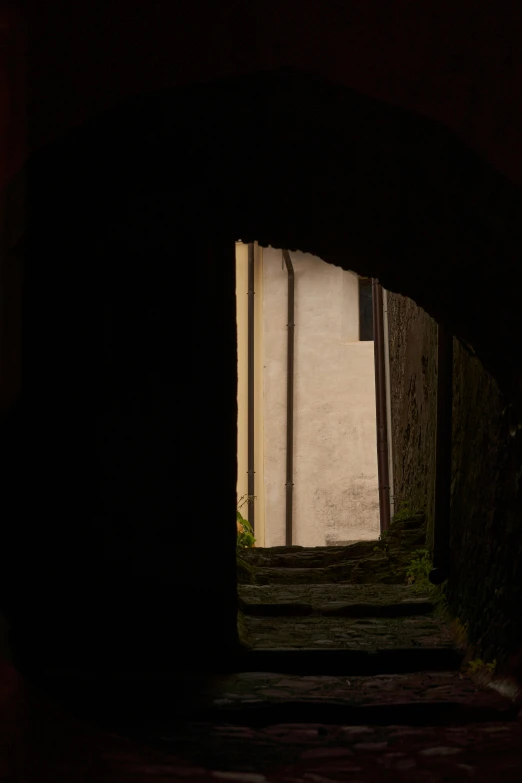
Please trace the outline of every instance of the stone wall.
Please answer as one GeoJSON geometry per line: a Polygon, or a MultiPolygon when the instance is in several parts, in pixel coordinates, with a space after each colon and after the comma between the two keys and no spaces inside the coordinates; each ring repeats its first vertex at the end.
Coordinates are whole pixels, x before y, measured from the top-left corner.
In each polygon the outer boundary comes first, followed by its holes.
{"type": "Polygon", "coordinates": [[[510,417],[506,402],[495,381],[483,368],[478,359],[471,357],[459,343],[455,340],[454,377],[452,487],[451,527],[452,573],[447,592],[452,612],[467,624],[470,642],[477,647],[477,655],[488,660],[496,659],[516,673],[522,673],[522,667],[516,659],[522,646],[522,625],[513,618],[519,617],[522,604],[522,432],[518,429],[513,437],[510,433],[510,417]]]}
{"type": "MultiPolygon", "coordinates": [[[[469,640],[477,655],[487,661],[496,658],[505,669],[519,670],[518,652],[522,646],[522,627],[513,621],[522,604],[522,435],[520,430],[511,436],[509,408],[495,381],[476,359],[455,339],[454,344],[451,550],[452,572],[445,589],[451,612],[467,628],[469,640]]],[[[410,299],[397,295],[389,295],[390,363],[392,391],[392,421],[396,499],[415,505],[427,505],[429,529],[433,520],[433,503],[435,468],[436,388],[436,323],[410,299]]]]}
{"type": "Polygon", "coordinates": [[[400,510],[402,503],[413,510],[426,509],[428,532],[432,528],[435,470],[434,454],[436,427],[436,372],[437,327],[433,319],[410,299],[397,294],[388,293],[388,305],[393,458],[395,510],[400,510]]]}

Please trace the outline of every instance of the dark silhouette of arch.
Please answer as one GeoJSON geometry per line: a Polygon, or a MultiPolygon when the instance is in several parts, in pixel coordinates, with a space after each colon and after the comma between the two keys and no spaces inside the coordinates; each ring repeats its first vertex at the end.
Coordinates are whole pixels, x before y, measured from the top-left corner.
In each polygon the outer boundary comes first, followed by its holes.
{"type": "MultiPolygon", "coordinates": [[[[9,496],[17,499],[12,550],[32,536],[34,583],[41,585],[29,620],[21,621],[27,651],[44,631],[41,604],[54,605],[52,627],[64,659],[146,662],[159,655],[166,667],[172,664],[172,648],[184,644],[190,656],[217,638],[224,647],[234,641],[234,521],[223,509],[233,509],[235,488],[235,384],[236,374],[233,245],[235,239],[312,252],[329,262],[379,278],[385,287],[411,297],[473,348],[507,393],[520,406],[522,369],[521,248],[522,206],[520,192],[439,125],[306,75],[283,71],[144,96],[101,116],[35,155],[27,168],[27,219],[25,243],[23,390],[3,441],[10,453],[9,496]],[[34,526],[29,510],[35,494],[51,523],[34,526]],[[78,606],[74,622],[65,624],[64,585],[78,606]],[[173,644],[168,634],[173,615],[178,625],[173,644]],[[191,626],[194,604],[204,619],[191,626]]],[[[28,603],[12,612],[26,618],[28,603]]]]}
{"type": "Polygon", "coordinates": [[[135,241],[148,245],[147,225],[168,225],[172,235],[194,212],[224,234],[315,252],[326,260],[380,277],[385,286],[410,296],[438,320],[443,320],[473,347],[506,390],[518,390],[520,379],[521,335],[518,296],[520,269],[522,199],[520,192],[443,127],[405,111],[304,74],[283,71],[143,96],[100,116],[40,154],[40,172],[36,176],[41,194],[35,198],[46,233],[78,230],[86,221],[101,243],[104,230],[125,240],[128,224],[136,231],[135,241]],[[41,209],[47,203],[60,227],[41,209]]]}

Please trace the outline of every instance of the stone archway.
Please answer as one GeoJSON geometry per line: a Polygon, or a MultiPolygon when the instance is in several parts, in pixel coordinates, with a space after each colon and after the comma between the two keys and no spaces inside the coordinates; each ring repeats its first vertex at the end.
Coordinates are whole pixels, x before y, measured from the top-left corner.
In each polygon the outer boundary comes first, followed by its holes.
{"type": "Polygon", "coordinates": [[[53,512],[49,528],[35,527],[25,498],[19,505],[13,543],[35,533],[38,546],[30,565],[42,589],[23,604],[13,601],[21,648],[42,651],[42,601],[52,606],[46,664],[60,650],[62,664],[81,661],[83,666],[172,666],[174,653],[198,659],[232,649],[235,641],[234,530],[235,454],[235,318],[233,302],[233,251],[236,238],[313,252],[330,262],[379,277],[387,288],[410,296],[472,346],[502,386],[518,402],[522,364],[522,315],[518,307],[521,195],[442,128],[394,108],[303,75],[282,72],[147,96],[103,115],[36,156],[28,171],[29,195],[26,251],[24,384],[7,443],[14,454],[9,482],[16,493],[26,482],[36,482],[44,510],[53,512]],[[64,584],[77,599],[77,617],[64,632],[64,584]],[[46,462],[50,442],[57,459],[46,462]]]}
{"type": "Polygon", "coordinates": [[[195,209],[224,233],[275,245],[313,251],[330,262],[344,265],[348,250],[351,264],[382,279],[384,284],[411,297],[438,320],[444,320],[475,349],[506,389],[519,387],[520,327],[516,292],[521,274],[518,263],[522,240],[519,229],[522,204],[520,192],[441,126],[397,108],[302,74],[283,71],[145,96],[98,118],[72,137],[69,154],[76,159],[74,178],[81,145],[90,189],[96,176],[106,182],[102,199],[112,199],[104,220],[121,219],[122,226],[147,210],[151,220],[168,220],[169,207],[182,224],[195,209]],[[126,202],[124,209],[114,209],[118,188],[125,188],[126,202]]]}

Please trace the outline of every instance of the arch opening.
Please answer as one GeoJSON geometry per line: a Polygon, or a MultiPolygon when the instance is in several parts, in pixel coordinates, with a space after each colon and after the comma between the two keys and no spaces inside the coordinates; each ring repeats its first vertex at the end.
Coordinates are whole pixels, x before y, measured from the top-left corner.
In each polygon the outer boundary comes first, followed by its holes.
{"type": "Polygon", "coordinates": [[[301,74],[280,72],[142,98],[98,118],[36,156],[27,171],[27,220],[24,247],[24,368],[21,394],[8,417],[6,447],[10,454],[10,501],[28,481],[36,487],[43,508],[54,510],[52,525],[39,531],[32,525],[28,499],[17,502],[18,525],[12,536],[12,547],[29,533],[35,543],[31,567],[46,586],[40,598],[13,601],[21,648],[28,650],[43,634],[41,600],[54,607],[50,622],[56,649],[63,667],[72,659],[116,669],[146,660],[168,668],[173,649],[184,648],[189,658],[212,638],[221,638],[225,654],[235,646],[235,530],[223,510],[214,527],[215,508],[234,510],[236,483],[236,349],[233,247],[236,239],[311,253],[336,266],[379,279],[389,291],[408,296],[471,348],[515,406],[520,407],[522,360],[522,317],[518,302],[521,279],[520,193],[438,125],[301,74]],[[62,630],[64,581],[78,598],[78,620],[67,633],[62,630]],[[140,626],[139,641],[129,653],[129,628],[140,626]],[[206,622],[194,622],[193,606],[203,613],[206,622]],[[177,615],[178,628],[163,619],[177,615]],[[183,604],[188,584],[192,605],[183,604]],[[60,457],[49,462],[50,449],[60,457]]]}

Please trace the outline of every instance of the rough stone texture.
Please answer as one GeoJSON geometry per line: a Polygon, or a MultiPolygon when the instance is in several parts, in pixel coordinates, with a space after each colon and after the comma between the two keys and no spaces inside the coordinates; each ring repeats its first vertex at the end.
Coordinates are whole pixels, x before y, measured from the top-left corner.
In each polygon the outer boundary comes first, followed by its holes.
{"type": "Polygon", "coordinates": [[[468,625],[469,641],[477,648],[477,655],[488,660],[497,659],[500,665],[522,676],[522,623],[512,621],[522,605],[522,432],[519,428],[513,438],[510,434],[509,411],[496,383],[477,360],[455,343],[454,379],[453,478],[452,484],[451,535],[453,578],[448,582],[447,595],[454,614],[468,625]]]}
{"type": "Polygon", "coordinates": [[[378,581],[384,584],[404,584],[406,577],[406,564],[378,554],[359,561],[346,561],[323,568],[257,568],[255,572],[255,584],[303,584],[314,583],[321,584],[334,582],[343,583],[361,583],[378,581]]]}
{"type": "Polygon", "coordinates": [[[422,647],[454,647],[450,635],[432,615],[434,605],[429,599],[429,591],[418,592],[416,586],[405,586],[407,567],[416,545],[425,541],[425,523],[423,514],[393,523],[387,536],[382,541],[340,548],[332,552],[329,548],[278,548],[276,552],[269,550],[245,550],[245,557],[252,563],[266,563],[264,567],[241,563],[248,577],[253,576],[247,584],[239,585],[241,639],[252,649],[283,649],[288,648],[369,650],[422,647]],[[302,567],[312,561],[315,566],[302,567]]]}
{"type": "MultiPolygon", "coordinates": [[[[110,730],[102,731],[80,722],[24,689],[24,698],[18,685],[15,699],[10,702],[3,698],[1,710],[3,751],[0,760],[0,776],[6,780],[23,780],[29,783],[51,780],[73,780],[79,783],[124,783],[132,781],[175,781],[197,783],[216,783],[220,781],[243,783],[325,783],[350,781],[368,783],[384,779],[433,783],[440,780],[458,783],[468,780],[489,783],[500,775],[504,783],[519,783],[522,766],[520,757],[521,727],[519,722],[499,721],[448,726],[375,725],[290,721],[259,727],[233,723],[197,722],[159,725],[152,729],[127,732],[110,730]],[[31,698],[31,711],[26,698],[31,698]]],[[[381,686],[389,685],[399,698],[406,693],[416,699],[429,694],[429,684],[424,681],[396,685],[382,680],[381,686]]],[[[446,696],[467,702],[469,698],[457,683],[445,689],[446,696]]],[[[297,694],[302,690],[297,683],[278,682],[285,694],[297,694]]],[[[332,686],[318,681],[318,691],[332,686]]],[[[370,702],[375,698],[370,689],[366,695],[370,702]]]]}
{"type": "Polygon", "coordinates": [[[413,593],[411,587],[402,585],[386,585],[376,584],[354,585],[336,585],[333,591],[331,585],[326,584],[320,585],[292,585],[282,586],[278,585],[258,586],[243,585],[239,586],[239,594],[248,603],[271,603],[290,602],[307,603],[316,608],[339,604],[363,604],[381,606],[396,605],[414,600],[422,602],[429,600],[428,591],[424,593],[413,593]]]}
{"type": "Polygon", "coordinates": [[[335,618],[310,616],[306,617],[254,617],[246,616],[245,621],[246,640],[254,649],[271,648],[334,648],[356,650],[377,650],[382,648],[439,647],[444,646],[453,647],[453,641],[449,632],[443,630],[438,622],[431,617],[383,618],[366,618],[354,619],[345,617],[335,618]]]}
{"type": "Polygon", "coordinates": [[[263,585],[274,584],[287,585],[294,584],[327,584],[333,582],[359,584],[405,584],[408,566],[415,551],[425,545],[426,539],[425,516],[421,514],[392,523],[385,540],[359,543],[337,548],[321,547],[308,548],[300,547],[280,547],[272,549],[244,549],[239,557],[237,570],[239,583],[263,585]]]}
{"type": "Polygon", "coordinates": [[[196,782],[224,780],[257,783],[326,783],[351,781],[369,783],[384,780],[461,783],[468,780],[489,783],[499,775],[508,783],[519,783],[522,767],[520,759],[520,743],[522,732],[519,725],[494,723],[462,727],[354,726],[334,726],[315,722],[306,724],[282,724],[256,729],[236,725],[222,726],[202,726],[186,740],[178,740],[167,733],[161,745],[165,754],[164,771],[168,771],[168,751],[193,759],[191,766],[185,761],[187,779],[196,782]],[[221,771],[205,778],[201,767],[221,771]]]}
{"type": "Polygon", "coordinates": [[[315,567],[330,565],[347,560],[354,560],[364,556],[372,556],[377,540],[372,541],[361,542],[345,547],[286,547],[262,548],[258,547],[246,549],[241,558],[248,563],[259,567],[292,568],[315,567]]]}
{"type": "MultiPolygon", "coordinates": [[[[259,547],[245,548],[242,556],[251,563],[272,566],[301,567],[305,564],[302,558],[315,559],[315,562],[307,562],[306,565],[326,565],[344,559],[356,559],[371,553],[378,540],[372,541],[359,541],[337,546],[308,547],[296,546],[282,546],[267,548],[259,547]]],[[[390,528],[386,535],[389,547],[409,552],[416,543],[418,538],[425,533],[425,513],[419,512],[393,520],[390,528]]]]}
{"type": "Polygon", "coordinates": [[[428,532],[432,526],[435,472],[434,467],[434,456],[436,429],[437,328],[435,321],[409,298],[396,294],[388,293],[388,306],[391,404],[392,408],[392,433],[395,509],[399,509],[402,504],[407,504],[411,509],[426,509],[428,532]]]}
{"type": "Polygon", "coordinates": [[[238,584],[253,584],[255,580],[256,568],[252,566],[243,559],[243,557],[238,555],[236,559],[236,572],[238,584]]]}
{"type": "Polygon", "coordinates": [[[480,687],[473,678],[460,672],[424,672],[366,677],[353,676],[347,677],[322,675],[300,676],[287,674],[283,676],[277,673],[246,672],[226,676],[211,685],[209,689],[214,704],[221,706],[225,702],[236,707],[243,704],[280,703],[284,701],[301,701],[338,703],[351,706],[375,704],[417,703],[421,702],[440,703],[446,701],[478,707],[487,707],[500,710],[508,710],[511,706],[511,701],[491,688],[480,687]]]}
{"type": "MultiPolygon", "coordinates": [[[[454,344],[452,497],[451,522],[452,573],[446,589],[451,611],[468,630],[469,640],[475,647],[475,655],[489,660],[497,659],[501,667],[522,673],[522,626],[512,620],[522,603],[522,432],[513,421],[506,401],[494,380],[477,360],[455,339],[454,344]]],[[[433,321],[412,302],[399,296],[390,295],[390,363],[394,393],[392,401],[393,440],[396,496],[406,501],[425,502],[430,523],[434,484],[434,416],[436,397],[436,333],[433,321]]]]}
{"type": "Polygon", "coordinates": [[[344,780],[343,776],[358,765],[362,781],[373,781],[376,773],[388,770],[426,769],[427,780],[436,772],[448,774],[448,766],[440,762],[449,759],[449,767],[457,776],[463,769],[455,767],[455,758],[468,749],[465,759],[458,758],[465,765],[473,755],[473,769],[478,771],[496,747],[505,752],[505,767],[514,773],[521,768],[516,762],[516,742],[520,735],[520,723],[511,724],[513,709],[510,702],[489,689],[480,688],[471,678],[462,674],[425,672],[414,674],[370,677],[297,676],[252,672],[223,678],[206,691],[215,711],[214,721],[207,716],[187,725],[166,726],[150,738],[153,745],[207,767],[223,769],[223,759],[228,760],[226,769],[266,775],[268,780],[314,780],[313,774],[324,775],[326,780],[344,780]],[[394,716],[404,718],[406,704],[416,725],[394,725],[394,716]],[[279,777],[280,766],[287,765],[285,773],[291,777],[279,777]],[[315,710],[315,720],[308,717],[315,710]]]}

